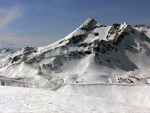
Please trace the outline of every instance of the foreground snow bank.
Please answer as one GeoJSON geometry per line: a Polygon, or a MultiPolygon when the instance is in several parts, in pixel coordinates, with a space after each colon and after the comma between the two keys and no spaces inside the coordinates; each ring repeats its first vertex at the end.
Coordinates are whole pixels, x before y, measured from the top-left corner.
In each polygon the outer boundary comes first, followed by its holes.
{"type": "Polygon", "coordinates": [[[91,96],[104,98],[115,101],[119,102],[123,102],[123,103],[135,105],[147,107],[150,107],[150,86],[148,85],[140,85],[118,84],[71,84],[60,88],[56,91],[59,92],[67,94],[81,94],[91,96]]]}
{"type": "Polygon", "coordinates": [[[150,109],[150,108],[141,107],[137,106],[129,105],[112,101],[109,101],[105,99],[97,97],[93,97],[80,95],[68,95],[51,91],[49,90],[39,89],[27,88],[11,87],[1,86],[0,89],[0,113],[10,113],[8,112],[15,113],[57,113],[55,112],[60,113],[149,113],[150,109]]]}

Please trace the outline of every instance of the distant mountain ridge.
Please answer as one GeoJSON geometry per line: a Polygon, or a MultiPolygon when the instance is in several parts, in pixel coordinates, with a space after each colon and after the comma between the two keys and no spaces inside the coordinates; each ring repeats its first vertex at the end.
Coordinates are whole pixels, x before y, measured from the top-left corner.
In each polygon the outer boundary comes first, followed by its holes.
{"type": "Polygon", "coordinates": [[[116,23],[111,26],[106,26],[99,23],[92,18],[89,18],[78,28],[67,36],[50,45],[37,48],[29,47],[23,48],[0,60],[1,65],[0,72],[2,76],[0,79],[2,85],[11,85],[29,87],[45,87],[56,88],[61,86],[61,85],[73,83],[111,83],[142,84],[149,84],[150,62],[150,40],[149,36],[150,31],[144,28],[144,30],[147,30],[147,34],[143,33],[142,28],[137,28],[130,25],[126,23],[116,23]]]}

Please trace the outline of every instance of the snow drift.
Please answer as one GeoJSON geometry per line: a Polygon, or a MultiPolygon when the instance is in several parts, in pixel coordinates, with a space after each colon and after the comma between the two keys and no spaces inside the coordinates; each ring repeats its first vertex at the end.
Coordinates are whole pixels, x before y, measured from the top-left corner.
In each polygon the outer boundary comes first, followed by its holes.
{"type": "Polygon", "coordinates": [[[0,106],[0,112],[3,113],[149,113],[150,109],[150,108],[149,108],[121,103],[115,101],[107,100],[103,98],[92,97],[83,95],[70,95],[62,94],[48,90],[29,88],[5,87],[0,87],[1,92],[0,95],[0,101],[1,99],[0,106]]]}

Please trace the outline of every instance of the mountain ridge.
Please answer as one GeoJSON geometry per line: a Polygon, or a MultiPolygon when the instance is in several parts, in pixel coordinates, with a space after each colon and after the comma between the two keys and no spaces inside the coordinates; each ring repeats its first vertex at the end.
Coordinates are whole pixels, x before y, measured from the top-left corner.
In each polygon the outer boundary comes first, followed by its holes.
{"type": "Polygon", "coordinates": [[[12,85],[18,85],[32,87],[51,87],[53,88],[61,86],[62,84],[79,83],[128,83],[126,84],[134,83],[149,84],[150,82],[147,73],[150,73],[150,63],[149,59],[150,53],[150,38],[142,32],[129,25],[126,23],[116,23],[111,26],[106,26],[101,24],[97,22],[92,18],[88,18],[81,26],[67,36],[50,45],[37,48],[27,47],[17,51],[9,57],[5,59],[9,61],[5,65],[0,67],[0,74],[6,77],[6,79],[0,79],[1,81],[5,81],[5,85],[9,84],[12,85]],[[14,78],[8,82],[7,78],[14,78]],[[20,78],[21,82],[16,80],[16,79],[20,78]]]}

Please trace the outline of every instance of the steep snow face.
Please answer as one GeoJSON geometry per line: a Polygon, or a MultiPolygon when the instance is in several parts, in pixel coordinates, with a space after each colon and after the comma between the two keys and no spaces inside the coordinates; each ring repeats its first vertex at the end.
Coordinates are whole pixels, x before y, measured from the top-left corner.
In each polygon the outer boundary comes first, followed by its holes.
{"type": "Polygon", "coordinates": [[[106,26],[101,24],[97,22],[93,19],[89,18],[78,28],[67,36],[50,45],[37,48],[27,47],[20,50],[11,55],[11,60],[3,66],[0,70],[0,74],[4,76],[0,78],[3,85],[7,84],[12,85],[32,87],[47,87],[56,88],[60,86],[65,84],[76,83],[131,83],[137,84],[135,83],[149,84],[150,62],[150,38],[130,25],[126,23],[118,23],[111,26],[106,26]]]}
{"type": "Polygon", "coordinates": [[[11,55],[15,52],[9,48],[2,48],[4,49],[0,49],[0,67],[4,67],[4,66],[8,65],[8,64],[11,60],[11,55]]]}

